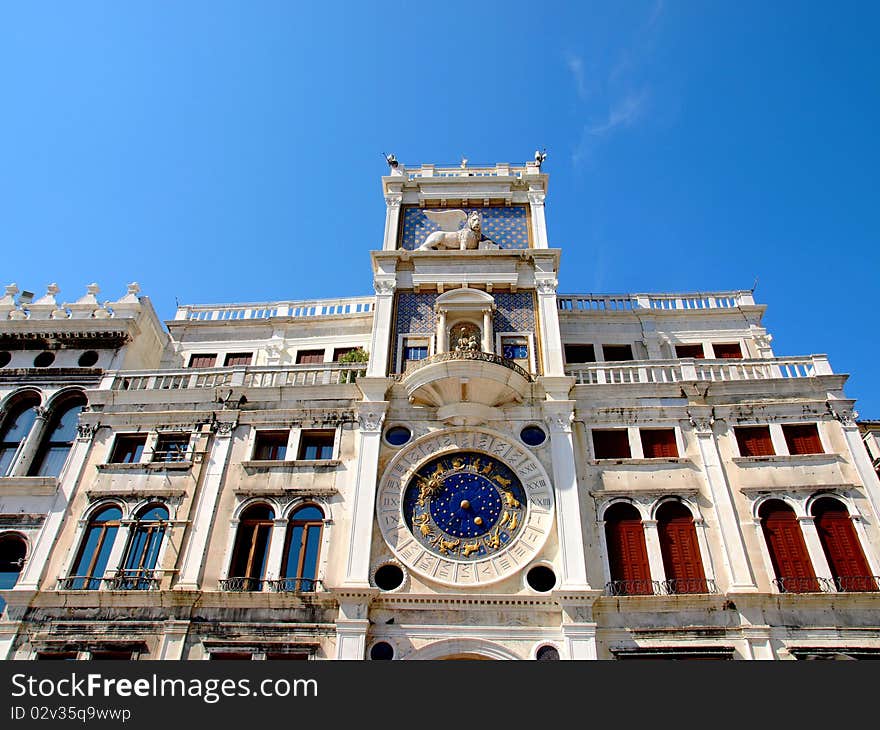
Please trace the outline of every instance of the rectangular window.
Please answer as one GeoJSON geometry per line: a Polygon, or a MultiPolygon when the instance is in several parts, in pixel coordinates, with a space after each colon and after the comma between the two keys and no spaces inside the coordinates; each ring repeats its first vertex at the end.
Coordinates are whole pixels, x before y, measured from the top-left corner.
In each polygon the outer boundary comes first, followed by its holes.
{"type": "Polygon", "coordinates": [[[602,348],[605,361],[611,362],[620,361],[630,361],[634,359],[631,345],[627,344],[623,345],[603,344],[602,348]]]}
{"type": "Polygon", "coordinates": [[[190,368],[209,368],[214,367],[217,357],[217,353],[211,354],[195,354],[191,355],[189,365],[190,368]]]}
{"type": "Polygon", "coordinates": [[[712,346],[716,359],[743,359],[742,351],[739,343],[713,343],[712,346]]]}
{"type": "Polygon", "coordinates": [[[593,439],[594,455],[596,459],[623,458],[631,458],[631,453],[627,429],[611,429],[607,430],[593,430],[592,435],[593,439]]]}
{"type": "Polygon", "coordinates": [[[36,656],[36,660],[61,660],[72,661],[77,659],[77,652],[73,651],[39,651],[36,656]]]}
{"type": "Polygon", "coordinates": [[[528,360],[529,356],[528,341],[526,337],[516,336],[502,337],[502,356],[507,359],[512,360],[528,360]]]}
{"type": "Polygon", "coordinates": [[[251,364],[253,353],[249,352],[242,353],[228,353],[225,357],[224,366],[248,366],[251,364]]]}
{"type": "Polygon", "coordinates": [[[296,360],[296,364],[314,364],[323,363],[324,359],[324,350],[301,350],[297,353],[296,360]]]}
{"type": "Polygon", "coordinates": [[[411,361],[422,360],[428,358],[428,349],[427,345],[417,345],[415,346],[406,346],[404,349],[404,360],[411,361]]]}
{"type": "Polygon", "coordinates": [[[333,352],[333,362],[339,362],[341,357],[345,355],[358,349],[360,349],[356,347],[346,347],[342,348],[335,348],[333,352]]]}
{"type": "Polygon", "coordinates": [[[123,435],[117,436],[109,463],[136,463],[140,461],[146,441],[147,434],[137,434],[135,435],[123,435]]]}
{"type": "Polygon", "coordinates": [[[704,359],[704,349],[702,344],[679,344],[675,346],[676,358],[687,358],[704,359]]]}
{"type": "Polygon", "coordinates": [[[188,456],[189,442],[189,434],[182,433],[180,434],[159,434],[153,454],[153,462],[179,462],[186,461],[188,456]]]}
{"type": "Polygon", "coordinates": [[[120,650],[100,650],[96,651],[91,651],[90,658],[94,660],[125,660],[129,661],[133,659],[133,652],[129,650],[128,651],[120,650]]]}
{"type": "Polygon", "coordinates": [[[267,652],[266,657],[267,660],[309,660],[309,654],[304,652],[267,652]]]}
{"type": "Polygon", "coordinates": [[[640,429],[640,435],[645,458],[674,458],[679,456],[674,429],[671,428],[667,429],[640,429]]]}
{"type": "Polygon", "coordinates": [[[254,460],[284,460],[286,455],[286,451],[289,435],[289,431],[258,431],[255,438],[254,460]]]}
{"type": "Polygon", "coordinates": [[[770,456],[775,454],[770,434],[769,426],[750,426],[748,427],[735,427],[734,432],[739,448],[740,455],[745,457],[754,456],[770,456]]]}
{"type": "Polygon", "coordinates": [[[323,460],[332,459],[335,436],[335,432],[331,430],[304,430],[301,435],[298,460],[323,460]]]}
{"type": "Polygon", "coordinates": [[[233,652],[209,652],[210,660],[252,660],[252,654],[248,652],[233,652]]]}
{"type": "Polygon", "coordinates": [[[567,364],[595,362],[595,352],[593,344],[565,344],[564,348],[565,360],[567,364]]]}
{"type": "Polygon", "coordinates": [[[798,455],[801,454],[816,454],[823,453],[823,451],[816,424],[783,424],[782,429],[788,448],[790,454],[798,455]]]}

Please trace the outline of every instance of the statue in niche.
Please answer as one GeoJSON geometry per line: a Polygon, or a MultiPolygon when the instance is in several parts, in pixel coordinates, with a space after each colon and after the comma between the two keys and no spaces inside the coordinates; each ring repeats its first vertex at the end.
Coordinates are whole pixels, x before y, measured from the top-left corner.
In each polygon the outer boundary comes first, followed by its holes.
{"type": "Polygon", "coordinates": [[[454,340],[454,348],[456,352],[480,352],[480,344],[479,331],[476,326],[464,324],[455,329],[456,333],[454,340]]]}
{"type": "Polygon", "coordinates": [[[454,210],[425,210],[424,215],[435,224],[440,226],[441,230],[430,233],[418,250],[431,250],[452,249],[461,251],[479,249],[484,250],[501,248],[498,245],[483,236],[481,226],[481,214],[475,210],[468,214],[461,209],[454,210]]]}

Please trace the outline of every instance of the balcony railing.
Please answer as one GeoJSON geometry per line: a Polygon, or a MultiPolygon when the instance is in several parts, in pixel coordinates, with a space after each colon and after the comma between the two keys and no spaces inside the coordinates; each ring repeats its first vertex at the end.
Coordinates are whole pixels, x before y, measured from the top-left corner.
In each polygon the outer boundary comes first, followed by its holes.
{"type": "Polygon", "coordinates": [[[285,593],[304,593],[322,590],[322,585],[319,580],[303,578],[286,578],[267,580],[256,578],[240,577],[224,578],[219,581],[220,590],[226,592],[259,592],[267,589],[272,592],[285,593]]]}
{"type": "Polygon", "coordinates": [[[356,378],[366,375],[366,363],[333,363],[279,366],[256,366],[201,369],[183,369],[156,371],[118,371],[107,373],[102,388],[119,391],[210,389],[220,387],[270,387],[353,384],[356,378]]]}
{"type": "Polygon", "coordinates": [[[424,359],[409,363],[404,377],[421,368],[435,363],[466,360],[486,362],[503,366],[516,372],[528,381],[532,381],[532,375],[513,361],[492,353],[467,350],[453,350],[448,352],[437,353],[424,359]]]}
{"type": "Polygon", "coordinates": [[[318,300],[286,301],[242,304],[202,305],[188,305],[179,307],[174,320],[205,321],[217,321],[266,319],[274,317],[319,317],[337,315],[351,315],[371,313],[374,309],[375,301],[374,296],[365,296],[318,300]]]}
{"type": "Polygon", "coordinates": [[[792,593],[875,592],[880,591],[880,576],[840,576],[831,578],[812,576],[804,576],[802,577],[782,577],[773,579],[772,583],[780,593],[792,593]]]}
{"type": "Polygon", "coordinates": [[[671,360],[650,360],[590,363],[566,366],[566,374],[575,377],[578,385],[675,383],[683,381],[705,381],[716,382],[806,378],[821,375],[833,374],[827,359],[823,354],[806,357],[707,360],[686,358],[671,360]]]}
{"type": "Polygon", "coordinates": [[[108,589],[113,590],[155,590],[159,588],[160,582],[159,571],[142,569],[143,570],[123,570],[118,572],[115,576],[105,579],[105,583],[108,589]]]}
{"type": "Polygon", "coordinates": [[[668,310],[681,311],[715,309],[730,309],[742,306],[755,304],[752,291],[728,291],[724,292],[653,294],[561,294],[557,296],[557,305],[559,310],[565,312],[630,312],[634,310],[668,310]]]}
{"type": "Polygon", "coordinates": [[[661,581],[647,580],[620,580],[608,582],[605,587],[606,595],[613,596],[655,595],[714,594],[718,593],[715,581],[711,579],[670,579],[661,581]]]}

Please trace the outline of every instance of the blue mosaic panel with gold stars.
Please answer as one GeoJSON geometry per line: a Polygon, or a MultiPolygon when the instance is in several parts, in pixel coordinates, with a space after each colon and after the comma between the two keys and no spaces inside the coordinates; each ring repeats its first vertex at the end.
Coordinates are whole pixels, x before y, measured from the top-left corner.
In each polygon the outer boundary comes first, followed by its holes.
{"type": "Polygon", "coordinates": [[[495,332],[536,332],[535,321],[535,307],[533,294],[529,292],[518,292],[514,293],[494,293],[496,308],[493,319],[493,325],[495,332]]]}
{"type": "Polygon", "coordinates": [[[397,335],[407,333],[434,334],[436,326],[436,315],[434,309],[437,293],[417,293],[404,291],[397,294],[397,306],[396,327],[392,343],[392,368],[394,368],[397,361],[397,335]]]}
{"type": "MultiPolygon", "coordinates": [[[[472,207],[460,208],[467,214],[475,210],[480,213],[483,238],[494,242],[502,249],[529,249],[528,221],[526,207],[520,206],[472,207]]],[[[424,209],[417,207],[406,207],[403,211],[403,230],[401,247],[411,251],[422,245],[429,234],[440,229],[439,225],[430,220],[424,213],[424,209]]]]}

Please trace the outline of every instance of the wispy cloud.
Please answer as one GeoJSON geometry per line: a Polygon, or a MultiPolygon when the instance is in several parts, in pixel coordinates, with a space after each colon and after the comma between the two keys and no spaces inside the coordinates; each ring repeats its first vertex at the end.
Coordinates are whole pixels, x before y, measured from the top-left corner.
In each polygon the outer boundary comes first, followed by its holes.
{"type": "Polygon", "coordinates": [[[573,54],[568,54],[566,59],[568,68],[572,76],[575,87],[578,97],[582,100],[586,100],[589,95],[586,79],[583,58],[573,54]]]}
{"type": "Polygon", "coordinates": [[[596,136],[604,136],[623,126],[629,126],[640,118],[644,109],[647,96],[647,92],[644,90],[636,94],[629,94],[615,103],[609,111],[606,119],[602,122],[589,127],[589,134],[596,136]]]}

